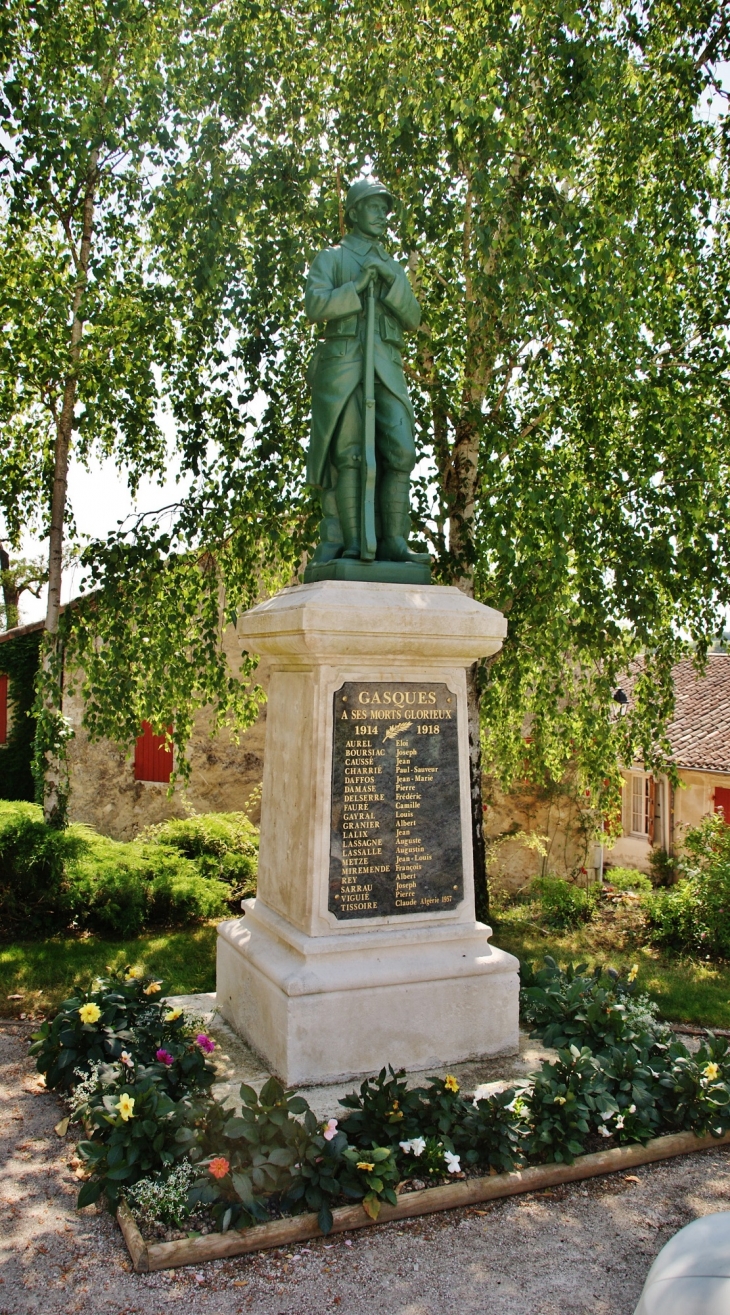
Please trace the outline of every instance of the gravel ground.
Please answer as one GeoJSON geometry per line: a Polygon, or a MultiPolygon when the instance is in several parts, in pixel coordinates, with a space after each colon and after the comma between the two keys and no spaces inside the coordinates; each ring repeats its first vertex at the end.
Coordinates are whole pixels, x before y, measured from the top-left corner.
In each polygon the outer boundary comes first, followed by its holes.
{"type": "Polygon", "coordinates": [[[146,1276],[134,1274],[114,1220],[94,1206],[77,1214],[73,1145],[53,1133],[63,1111],[59,1101],[45,1091],[27,1055],[27,1027],[5,1024],[0,1033],[0,1315],[76,1315],[160,1315],[177,1306],[190,1315],[316,1315],[329,1310],[351,1315],[368,1312],[396,1315],[469,1315],[488,1311],[494,1315],[631,1315],[650,1263],[672,1233],[697,1216],[730,1207],[730,1150],[724,1148],[638,1169],[633,1175],[618,1175],[493,1204],[385,1226],[294,1249],[146,1276]]]}

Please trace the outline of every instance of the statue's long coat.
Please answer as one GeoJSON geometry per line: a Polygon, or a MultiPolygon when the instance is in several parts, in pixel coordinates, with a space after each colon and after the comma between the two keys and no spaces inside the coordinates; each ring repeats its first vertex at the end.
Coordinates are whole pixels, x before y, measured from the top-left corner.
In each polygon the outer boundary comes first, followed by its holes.
{"type": "Polygon", "coordinates": [[[311,432],[307,472],[307,482],[320,487],[326,482],[329,448],[342,408],[362,379],[365,329],[366,294],[359,296],[354,285],[368,253],[373,249],[396,276],[387,293],[381,281],[376,302],[374,358],[375,372],[387,389],[402,401],[413,421],[413,412],[402,368],[403,329],[416,329],[420,322],[420,309],[404,270],[377,242],[349,233],[337,246],[321,251],[313,261],[308,277],[305,296],[305,310],[310,322],[324,325],[324,340],[318,344],[306,375],[313,392],[311,432]]]}

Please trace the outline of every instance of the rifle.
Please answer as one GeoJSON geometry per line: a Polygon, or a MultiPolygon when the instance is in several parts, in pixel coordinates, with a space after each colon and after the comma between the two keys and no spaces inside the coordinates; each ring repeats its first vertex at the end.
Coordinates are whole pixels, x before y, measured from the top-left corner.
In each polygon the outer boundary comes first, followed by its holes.
{"type": "Polygon", "coordinates": [[[375,432],[375,383],[374,360],[375,296],[374,279],[368,286],[366,328],[363,377],[363,422],[361,500],[361,561],[372,562],[376,557],[377,543],[375,528],[375,495],[376,473],[375,432]]]}

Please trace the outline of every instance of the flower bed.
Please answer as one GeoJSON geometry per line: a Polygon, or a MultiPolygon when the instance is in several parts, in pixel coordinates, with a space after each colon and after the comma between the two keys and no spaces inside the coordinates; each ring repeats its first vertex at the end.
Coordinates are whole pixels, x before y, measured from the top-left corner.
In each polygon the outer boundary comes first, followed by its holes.
{"type": "Polygon", "coordinates": [[[163,983],[126,974],[98,983],[95,990],[66,1001],[58,1016],[35,1035],[33,1050],[48,1085],[65,1091],[72,1116],[84,1123],[88,1137],[78,1145],[89,1175],[79,1194],[80,1207],[103,1196],[122,1224],[136,1263],[156,1267],[225,1254],[375,1222],[486,1199],[696,1149],[730,1134],[730,1056],[727,1040],[709,1036],[694,1056],[659,1022],[649,1001],[636,998],[633,978],[569,967],[563,971],[549,959],[539,971],[524,970],[523,1013],[545,1043],[559,1050],[557,1058],[509,1090],[482,1089],[467,1098],[452,1075],[412,1088],[403,1073],[385,1070],[342,1100],[342,1117],[319,1122],[304,1099],[270,1078],[258,1093],[243,1083],[240,1114],[211,1098],[213,1040],[180,1010],[165,1006],[163,983]],[[133,1218],[153,1229],[146,1241],[133,1218]],[[602,1142],[607,1150],[586,1156],[585,1150],[602,1142]]]}
{"type": "MultiPolygon", "coordinates": [[[[610,1173],[619,1172],[645,1164],[730,1143],[730,1131],[717,1139],[710,1135],[700,1139],[691,1133],[676,1134],[650,1140],[646,1145],[628,1146],[579,1157],[571,1164],[549,1164],[507,1174],[498,1174],[401,1194],[395,1206],[384,1205],[376,1222],[359,1205],[334,1209],[331,1232],[337,1233],[480,1203],[610,1173]]],[[[312,1213],[276,1220],[262,1225],[178,1241],[149,1244],[145,1241],[129,1208],[124,1203],[118,1208],[117,1217],[136,1272],[149,1272],[235,1256],[297,1243],[322,1236],[317,1214],[312,1213]]]]}

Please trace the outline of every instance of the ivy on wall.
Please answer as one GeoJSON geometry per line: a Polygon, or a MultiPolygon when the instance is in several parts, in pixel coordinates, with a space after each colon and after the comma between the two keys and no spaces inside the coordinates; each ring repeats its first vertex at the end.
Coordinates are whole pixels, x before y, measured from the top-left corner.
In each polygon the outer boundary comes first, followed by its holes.
{"type": "Polygon", "coordinates": [[[0,671],[8,675],[8,693],[11,715],[7,742],[0,747],[0,799],[34,801],[36,792],[31,768],[35,730],[35,719],[32,715],[35,693],[35,680],[39,662],[39,654],[42,630],[9,640],[0,645],[0,671]]]}

